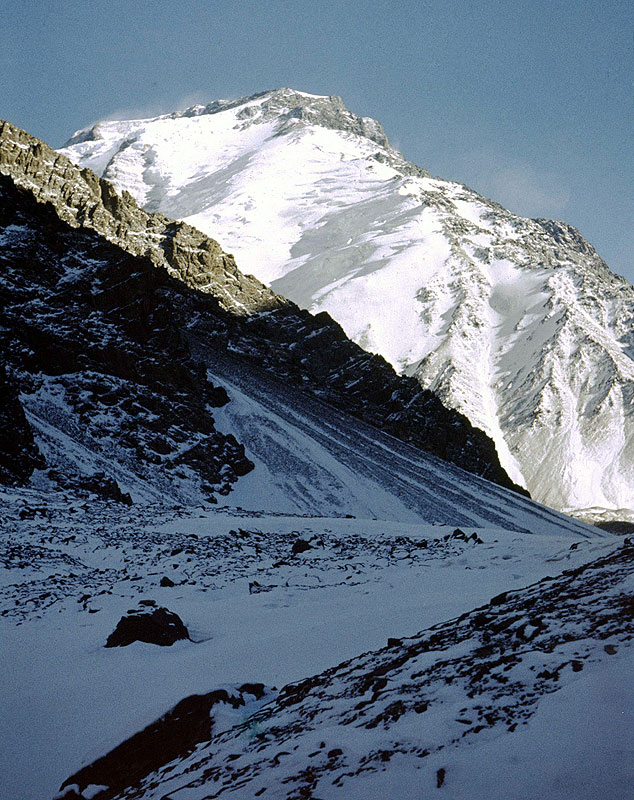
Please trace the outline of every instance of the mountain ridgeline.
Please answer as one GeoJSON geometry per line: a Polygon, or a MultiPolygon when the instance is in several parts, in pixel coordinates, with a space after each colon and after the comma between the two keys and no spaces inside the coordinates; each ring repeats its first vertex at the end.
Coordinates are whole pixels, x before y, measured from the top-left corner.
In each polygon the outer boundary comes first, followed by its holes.
{"type": "Polygon", "coordinates": [[[379,122],[350,113],[339,97],[321,97],[283,89],[230,101],[218,101],[152,119],[102,122],[74,135],[61,152],[128,191],[146,208],[186,220],[233,251],[241,267],[311,312],[327,311],[353,340],[437,394],[446,405],[460,411],[494,440],[502,465],[514,481],[526,486],[537,500],[560,509],[631,507],[634,488],[634,288],[612,272],[579,232],[564,222],[519,217],[462,184],[435,178],[392,148],[379,122]]]}
{"type": "Polygon", "coordinates": [[[1,477],[6,482],[24,482],[36,466],[61,485],[83,480],[87,471],[101,477],[103,492],[112,494],[117,481],[152,499],[199,500],[229,493],[237,480],[253,468],[241,442],[215,428],[214,411],[232,400],[225,390],[209,381],[207,370],[222,356],[268,371],[283,385],[290,384],[419,448],[502,485],[515,488],[500,465],[492,441],[457,411],[446,409],[433,393],[422,389],[414,378],[399,377],[381,356],[369,354],[348,339],[339,325],[323,312],[314,316],[238,270],[233,257],[191,225],[142,210],[128,193],[118,194],[109,183],[7,122],[0,123],[0,242],[2,310],[0,334],[13,411],[29,455],[11,470],[3,454],[1,477]]]}

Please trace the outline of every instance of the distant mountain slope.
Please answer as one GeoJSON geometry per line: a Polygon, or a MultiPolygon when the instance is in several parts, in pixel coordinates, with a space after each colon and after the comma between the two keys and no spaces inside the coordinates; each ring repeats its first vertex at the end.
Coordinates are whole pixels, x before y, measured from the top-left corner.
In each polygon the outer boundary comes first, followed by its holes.
{"type": "Polygon", "coordinates": [[[634,490],[634,289],[611,271],[576,230],[564,223],[520,218],[461,184],[436,179],[395,152],[378,122],[351,114],[337,97],[318,97],[286,89],[231,101],[219,101],[153,119],[104,122],[75,134],[61,152],[131,192],[144,207],[185,219],[216,238],[235,253],[241,266],[307,309],[328,311],[355,341],[421,382],[494,438],[504,469],[541,501],[559,508],[631,506],[634,490]]]}
{"type": "Polygon", "coordinates": [[[446,409],[432,393],[423,391],[414,379],[399,378],[382,358],[369,355],[345,337],[342,329],[324,313],[314,317],[241,272],[217,243],[189,226],[140,209],[130,195],[118,196],[109,184],[8,123],[0,124],[0,223],[3,303],[0,332],[6,366],[20,391],[20,399],[56,481],[58,469],[78,475],[105,473],[140,497],[196,499],[225,494],[252,466],[239,441],[214,427],[214,410],[230,400],[224,390],[208,381],[207,372],[226,351],[274,374],[281,395],[293,384],[397,437],[510,488],[514,487],[500,466],[492,442],[457,412],[446,409]]]}

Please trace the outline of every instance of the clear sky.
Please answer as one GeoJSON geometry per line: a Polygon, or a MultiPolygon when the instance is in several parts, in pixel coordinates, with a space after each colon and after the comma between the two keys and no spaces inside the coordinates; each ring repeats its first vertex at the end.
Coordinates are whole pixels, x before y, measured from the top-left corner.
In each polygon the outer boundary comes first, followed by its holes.
{"type": "Polygon", "coordinates": [[[58,147],[76,130],[103,118],[147,116],[214,99],[235,97],[284,86],[318,94],[338,94],[353,112],[380,120],[394,145],[407,157],[440,177],[460,180],[522,215],[561,218],[578,227],[614,270],[634,282],[632,215],[632,38],[634,15],[627,0],[314,0],[4,0],[0,4],[0,115],[58,147]]]}

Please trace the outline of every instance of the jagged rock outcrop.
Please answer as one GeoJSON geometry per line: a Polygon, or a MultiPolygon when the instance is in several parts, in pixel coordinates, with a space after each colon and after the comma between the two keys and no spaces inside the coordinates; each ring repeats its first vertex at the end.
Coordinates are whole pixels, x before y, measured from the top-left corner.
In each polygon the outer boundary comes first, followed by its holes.
{"type": "Polygon", "coordinates": [[[535,498],[557,508],[630,507],[634,492],[634,288],[612,272],[578,231],[563,222],[522,219],[463,185],[431,177],[391,147],[378,123],[348,112],[337,97],[320,97],[284,89],[230,101],[223,101],[152,119],[103,122],[74,136],[61,152],[127,189],[146,207],[186,219],[233,250],[241,266],[305,308],[330,313],[356,343],[382,356],[398,370],[412,376],[493,438],[502,464],[513,480],[527,486],[535,498]]]}
{"type": "MultiPolygon", "coordinates": [[[[201,384],[205,361],[211,363],[217,350],[239,355],[401,439],[503,485],[513,486],[499,464],[493,443],[457,412],[445,409],[433,394],[422,389],[413,378],[400,378],[382,357],[368,354],[350,341],[337,323],[324,313],[314,316],[277,295],[252,278],[243,276],[217,244],[192,228],[140,210],[129,194],[119,198],[107,182],[71,165],[67,159],[5,122],[0,130],[0,171],[6,196],[5,229],[9,230],[5,292],[17,293],[8,310],[8,327],[21,332],[21,343],[13,347],[17,367],[61,375],[78,365],[95,368],[92,355],[107,359],[117,378],[129,381],[149,373],[199,412],[187,422],[192,430],[213,424],[199,409],[217,403],[217,389],[201,384]],[[124,347],[111,341],[97,344],[115,317],[128,338],[124,347]],[[54,303],[56,310],[46,325],[42,307],[29,302],[39,281],[46,287],[39,304],[54,303]],[[77,331],[68,323],[68,309],[74,309],[77,331]],[[194,369],[188,358],[192,351],[199,363],[194,369]],[[157,358],[157,350],[170,356],[165,360],[157,358]],[[25,209],[12,217],[9,208],[25,209]]],[[[237,443],[226,437],[224,456],[214,455],[193,435],[183,456],[176,455],[176,442],[166,421],[162,426],[155,422],[156,436],[144,435],[144,458],[158,465],[168,461],[173,469],[187,465],[201,475],[210,457],[214,465],[208,485],[226,490],[235,477],[248,469],[237,443]],[[231,464],[227,482],[222,475],[222,459],[231,464]]],[[[125,393],[91,380],[91,395],[105,394],[116,411],[125,393]]],[[[74,404],[87,414],[90,408],[77,386],[69,393],[66,386],[63,395],[75,397],[74,404]]],[[[124,412],[139,406],[152,414],[148,400],[127,400],[124,412]]],[[[130,420],[121,418],[125,441],[138,443],[129,432],[130,420]]],[[[107,433],[114,446],[112,426],[107,433]]]]}
{"type": "Polygon", "coordinates": [[[34,440],[32,429],[26,417],[15,386],[8,378],[4,365],[0,363],[0,485],[20,485],[27,481],[35,469],[45,467],[45,461],[34,440]]]}

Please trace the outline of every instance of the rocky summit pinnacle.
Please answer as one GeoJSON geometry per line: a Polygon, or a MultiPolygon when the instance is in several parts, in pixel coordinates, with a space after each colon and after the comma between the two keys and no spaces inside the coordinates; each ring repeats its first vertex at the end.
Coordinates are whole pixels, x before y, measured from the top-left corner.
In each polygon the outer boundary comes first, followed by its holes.
{"type": "Polygon", "coordinates": [[[416,379],[490,435],[509,474],[542,502],[571,511],[593,506],[615,509],[633,504],[634,489],[634,288],[610,270],[580,233],[564,222],[521,218],[461,184],[432,177],[390,146],[380,123],[350,113],[340,100],[283,89],[232,101],[221,101],[153,119],[104,122],[74,137],[62,151],[80,166],[87,166],[133,194],[142,205],[185,220],[219,239],[244,269],[311,312],[326,310],[359,345],[386,358],[397,370],[416,379]]]}

